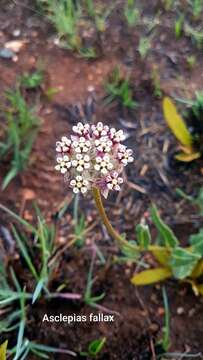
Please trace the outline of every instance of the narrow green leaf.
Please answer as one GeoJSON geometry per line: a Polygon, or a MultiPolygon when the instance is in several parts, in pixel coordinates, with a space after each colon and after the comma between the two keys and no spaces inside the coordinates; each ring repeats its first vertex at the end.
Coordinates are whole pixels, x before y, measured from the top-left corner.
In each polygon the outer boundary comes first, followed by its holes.
{"type": "Polygon", "coordinates": [[[29,230],[35,233],[36,233],[37,230],[29,223],[18,215],[11,210],[4,206],[5,205],[0,204],[0,209],[5,212],[11,216],[24,226],[29,230]]]}
{"type": "Polygon", "coordinates": [[[19,358],[19,357],[22,353],[23,344],[23,340],[25,328],[25,320],[21,320],[18,333],[16,349],[16,354],[14,358],[14,360],[20,359],[19,358]]]}
{"type": "Polygon", "coordinates": [[[44,285],[45,281],[45,279],[43,278],[38,281],[40,282],[38,282],[33,294],[32,303],[33,304],[34,304],[36,300],[37,300],[40,295],[44,285]]]}
{"type": "Polygon", "coordinates": [[[151,214],[152,220],[154,224],[159,232],[161,236],[164,241],[164,245],[169,247],[173,248],[178,245],[179,242],[177,238],[171,228],[163,222],[158,213],[156,206],[152,206],[151,210],[151,214]]]}
{"type": "Polygon", "coordinates": [[[38,280],[38,276],[37,272],[35,268],[28,252],[28,250],[24,244],[21,240],[21,239],[14,226],[12,226],[12,229],[16,240],[19,248],[26,262],[29,269],[34,277],[38,280]]]}
{"type": "Polygon", "coordinates": [[[136,231],[137,237],[139,244],[142,249],[146,249],[147,250],[149,245],[151,242],[151,236],[148,225],[138,224],[136,227],[136,231]]]}
{"type": "Polygon", "coordinates": [[[102,349],[106,341],[106,339],[104,336],[102,339],[98,339],[91,342],[88,347],[88,351],[90,355],[91,356],[95,357],[102,349]]]}
{"type": "Polygon", "coordinates": [[[12,167],[10,171],[8,172],[3,181],[2,188],[2,190],[6,190],[5,189],[11,181],[17,174],[18,173],[18,169],[16,167],[12,167]]]}
{"type": "Polygon", "coordinates": [[[170,317],[169,308],[168,299],[165,287],[163,285],[162,291],[164,304],[165,316],[164,314],[165,320],[165,321],[163,329],[163,340],[162,345],[165,352],[167,352],[169,348],[170,344],[170,317]]]}

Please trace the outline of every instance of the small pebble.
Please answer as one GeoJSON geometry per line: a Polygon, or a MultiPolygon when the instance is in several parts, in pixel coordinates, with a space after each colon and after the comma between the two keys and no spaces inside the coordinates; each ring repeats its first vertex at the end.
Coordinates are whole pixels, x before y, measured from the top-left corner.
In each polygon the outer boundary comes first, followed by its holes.
{"type": "Polygon", "coordinates": [[[59,38],[54,38],[53,41],[54,45],[58,45],[57,46],[61,43],[60,42],[59,38]]]}
{"type": "Polygon", "coordinates": [[[12,59],[15,55],[13,51],[9,49],[5,48],[1,48],[3,49],[0,49],[0,57],[6,59],[12,59]]]}
{"type": "Polygon", "coordinates": [[[184,314],[185,311],[183,307],[178,307],[177,310],[177,314],[180,315],[184,314]]]}
{"type": "Polygon", "coordinates": [[[59,237],[58,239],[58,243],[63,245],[64,244],[66,243],[67,239],[64,237],[59,237]]]}
{"type": "Polygon", "coordinates": [[[14,61],[12,62],[17,62],[18,61],[18,57],[19,56],[15,55],[12,60],[14,61]]]}
{"type": "Polygon", "coordinates": [[[14,52],[14,53],[18,53],[23,47],[25,45],[26,41],[21,39],[22,40],[15,40],[9,41],[5,43],[5,48],[10,50],[14,52]]]}
{"type": "Polygon", "coordinates": [[[44,110],[44,114],[47,115],[51,114],[53,111],[51,108],[47,108],[44,110]]]}
{"type": "Polygon", "coordinates": [[[87,87],[87,91],[90,92],[94,92],[95,91],[95,87],[91,85],[87,87]]]}
{"type": "Polygon", "coordinates": [[[15,29],[12,34],[13,34],[14,37],[16,37],[20,36],[21,32],[21,30],[19,29],[15,29]]]}

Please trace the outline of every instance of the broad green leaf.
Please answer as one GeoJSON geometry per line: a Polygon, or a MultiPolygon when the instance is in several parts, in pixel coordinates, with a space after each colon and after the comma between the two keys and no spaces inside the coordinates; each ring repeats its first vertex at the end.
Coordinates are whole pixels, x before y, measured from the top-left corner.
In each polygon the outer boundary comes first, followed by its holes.
{"type": "Polygon", "coordinates": [[[203,257],[203,230],[202,228],[199,232],[199,233],[191,235],[189,239],[190,243],[191,244],[193,249],[194,249],[194,251],[202,255],[203,257]]]}
{"type": "Polygon", "coordinates": [[[135,285],[141,286],[142,285],[147,285],[158,282],[163,281],[171,277],[172,275],[171,269],[162,267],[160,268],[152,269],[143,271],[137,274],[132,277],[131,282],[135,285]]]}
{"type": "Polygon", "coordinates": [[[190,162],[197,159],[201,157],[201,153],[199,152],[192,152],[191,154],[187,154],[182,152],[183,153],[180,153],[176,155],[175,154],[175,158],[179,161],[186,162],[190,162]]]}
{"type": "Polygon", "coordinates": [[[170,258],[171,253],[166,249],[159,250],[157,249],[155,250],[151,250],[152,253],[155,258],[161,265],[166,266],[168,265],[170,258]]]}
{"type": "Polygon", "coordinates": [[[172,248],[178,245],[179,242],[172,230],[172,229],[163,222],[158,213],[156,206],[152,206],[151,210],[151,214],[152,220],[154,224],[159,232],[161,236],[164,241],[164,245],[172,248]]]}
{"type": "Polygon", "coordinates": [[[6,353],[8,341],[5,341],[4,343],[0,345],[0,360],[6,360],[6,353]]]}
{"type": "Polygon", "coordinates": [[[191,275],[191,274],[198,262],[201,257],[201,255],[193,252],[191,252],[185,249],[177,247],[172,253],[170,263],[174,277],[178,279],[183,279],[191,275]]]}
{"type": "Polygon", "coordinates": [[[166,97],[163,100],[163,110],[165,119],[168,125],[173,133],[180,142],[183,145],[191,147],[193,142],[192,137],[186,126],[184,121],[180,115],[178,113],[174,104],[170,98],[166,97]]]}
{"type": "Polygon", "coordinates": [[[138,224],[136,227],[136,229],[137,239],[142,250],[143,249],[147,249],[151,241],[151,236],[148,225],[138,224]]]}

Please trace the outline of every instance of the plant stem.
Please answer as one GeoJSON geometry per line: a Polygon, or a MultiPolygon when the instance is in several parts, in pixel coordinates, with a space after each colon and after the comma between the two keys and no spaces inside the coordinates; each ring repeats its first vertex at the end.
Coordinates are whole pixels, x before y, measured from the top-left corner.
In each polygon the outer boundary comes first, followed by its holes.
{"type": "MultiPolygon", "coordinates": [[[[139,251],[143,250],[137,245],[135,245],[126,240],[114,229],[109,220],[104,207],[103,204],[101,194],[99,189],[95,187],[92,190],[93,195],[95,202],[97,208],[102,221],[106,228],[108,232],[117,242],[121,247],[124,246],[132,250],[139,251]]],[[[165,248],[163,247],[154,245],[150,245],[148,248],[149,251],[156,250],[165,250],[165,248]]]]}
{"type": "Polygon", "coordinates": [[[109,234],[121,245],[126,245],[126,241],[113,227],[110,222],[108,218],[105,210],[103,204],[100,192],[98,188],[93,188],[92,193],[93,191],[93,195],[96,205],[97,208],[102,221],[106,228],[109,234]]]}

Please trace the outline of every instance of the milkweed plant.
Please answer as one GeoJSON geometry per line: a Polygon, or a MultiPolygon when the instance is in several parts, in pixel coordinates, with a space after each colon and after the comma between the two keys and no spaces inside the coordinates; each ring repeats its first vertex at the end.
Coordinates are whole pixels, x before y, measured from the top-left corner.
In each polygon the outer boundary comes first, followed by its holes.
{"type": "Polygon", "coordinates": [[[102,197],[107,198],[110,191],[120,191],[123,182],[122,173],[125,166],[134,161],[133,155],[133,151],[121,143],[126,139],[122,130],[117,130],[106,125],[101,122],[92,125],[79,123],[71,129],[74,131],[70,137],[63,136],[60,141],[56,141],[56,151],[57,153],[55,169],[63,174],[66,181],[75,194],[80,193],[84,195],[91,190],[97,207],[102,220],[108,231],[114,238],[120,242],[124,241],[120,235],[114,229],[108,219],[102,201],[102,197]]]}
{"type": "MultiPolygon", "coordinates": [[[[136,241],[129,241],[113,227],[110,222],[104,207],[102,197],[107,198],[110,191],[120,191],[124,180],[122,176],[123,171],[126,166],[134,161],[133,151],[127,148],[123,143],[125,137],[122,130],[117,130],[106,125],[101,122],[92,125],[79,123],[73,127],[70,137],[63,136],[60,141],[56,141],[56,153],[57,153],[55,169],[61,173],[68,184],[75,194],[81,193],[85,195],[90,191],[92,194],[101,219],[110,235],[115,239],[127,259],[139,259],[140,253],[146,251],[150,251],[158,264],[156,268],[146,270],[134,275],[131,280],[134,285],[146,285],[167,279],[173,277],[179,280],[190,283],[195,293],[203,295],[203,284],[196,283],[196,279],[203,275],[203,229],[189,238],[190,247],[182,248],[179,241],[173,231],[160,217],[157,209],[154,205],[151,210],[151,218],[158,232],[158,237],[152,245],[151,240],[151,236],[149,228],[146,223],[141,223],[136,226],[136,241]]],[[[201,194],[200,201],[203,199],[201,194]]]]}

